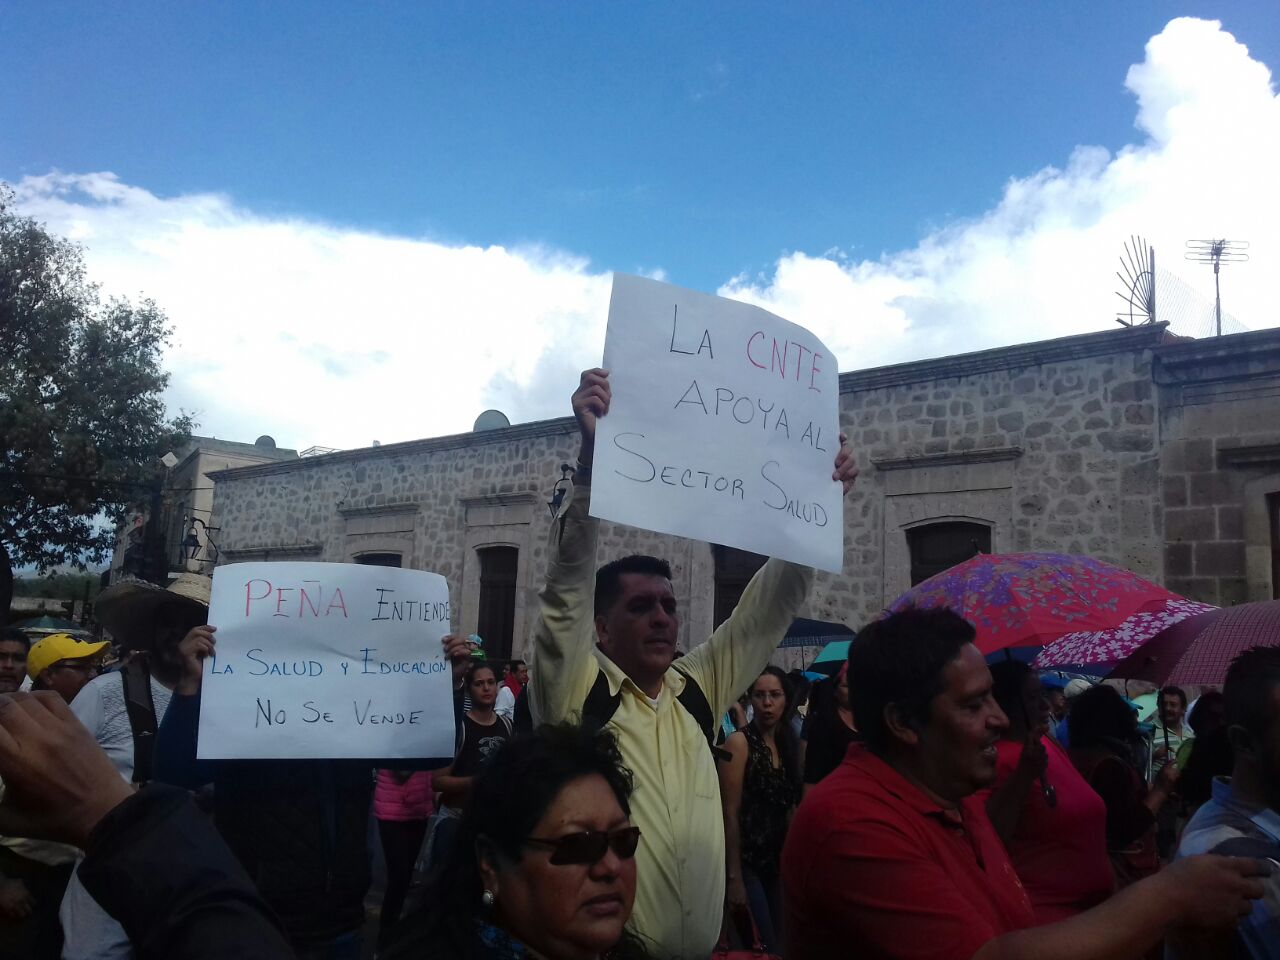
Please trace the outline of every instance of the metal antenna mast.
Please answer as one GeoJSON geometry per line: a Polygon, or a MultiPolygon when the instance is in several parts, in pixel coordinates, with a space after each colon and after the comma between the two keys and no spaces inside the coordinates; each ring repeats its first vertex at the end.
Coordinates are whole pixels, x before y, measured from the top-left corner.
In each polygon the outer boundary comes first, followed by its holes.
{"type": "Polygon", "coordinates": [[[1125,251],[1121,258],[1123,273],[1116,272],[1124,288],[1116,293],[1129,307],[1125,310],[1117,313],[1116,322],[1126,326],[1156,323],[1155,250],[1140,237],[1132,236],[1125,246],[1125,251]]]}
{"type": "Polygon", "coordinates": [[[1208,241],[1187,241],[1185,259],[1196,262],[1212,264],[1215,278],[1215,305],[1216,335],[1220,337],[1222,333],[1220,286],[1219,278],[1220,266],[1225,263],[1247,262],[1249,258],[1247,251],[1250,244],[1246,241],[1234,241],[1220,239],[1208,241]]]}

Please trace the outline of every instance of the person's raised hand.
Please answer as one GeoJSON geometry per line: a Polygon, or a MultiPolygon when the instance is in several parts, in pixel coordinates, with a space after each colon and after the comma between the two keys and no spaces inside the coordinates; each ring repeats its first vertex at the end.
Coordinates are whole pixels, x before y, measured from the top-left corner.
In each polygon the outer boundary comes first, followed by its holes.
{"type": "Polygon", "coordinates": [[[1263,898],[1265,889],[1262,879],[1270,875],[1271,867],[1266,860],[1205,854],[1178,859],[1155,875],[1162,878],[1172,902],[1178,905],[1176,925],[1206,928],[1230,927],[1252,910],[1252,901],[1263,898]]]}
{"type": "Polygon", "coordinates": [[[0,834],[65,842],[82,848],[95,825],[111,810],[133,793],[96,741],[74,715],[60,695],[51,691],[0,695],[0,776],[6,787],[0,807],[0,834]]]}
{"type": "Polygon", "coordinates": [[[581,436],[580,461],[587,466],[591,464],[593,456],[597,420],[608,413],[611,397],[611,390],[608,380],[609,372],[600,368],[594,368],[582,372],[579,386],[572,396],[571,401],[573,413],[578,423],[581,436]]]}
{"type": "Polygon", "coordinates": [[[443,656],[451,663],[454,688],[460,687],[464,676],[472,660],[466,637],[448,633],[442,638],[443,656]]]}
{"type": "Polygon", "coordinates": [[[19,879],[0,879],[0,919],[19,921],[30,916],[36,904],[24,882],[19,879]]]}
{"type": "Polygon", "coordinates": [[[841,482],[843,486],[843,493],[847,495],[853,487],[854,483],[860,472],[853,458],[852,448],[848,444],[848,439],[846,433],[842,432],[838,436],[841,445],[835,461],[832,479],[841,482]]]}
{"type": "Polygon", "coordinates": [[[183,662],[181,677],[174,691],[182,695],[194,695],[200,691],[203,675],[203,662],[205,658],[214,655],[216,641],[214,635],[217,627],[201,625],[191,629],[179,644],[178,650],[183,662]]]}
{"type": "Polygon", "coordinates": [[[1047,769],[1048,753],[1037,728],[1029,733],[1024,743],[1023,750],[1019,758],[1018,767],[1023,774],[1033,780],[1043,777],[1047,769]]]}

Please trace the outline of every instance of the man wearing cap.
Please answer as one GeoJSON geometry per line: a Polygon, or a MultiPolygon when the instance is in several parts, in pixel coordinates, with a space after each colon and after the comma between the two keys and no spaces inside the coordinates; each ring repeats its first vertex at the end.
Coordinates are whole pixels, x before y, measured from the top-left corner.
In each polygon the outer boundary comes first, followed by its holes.
{"type": "Polygon", "coordinates": [[[50,635],[32,645],[27,658],[27,672],[32,682],[32,690],[48,689],[58,693],[67,703],[71,703],[77,695],[100,671],[100,657],[109,644],[106,640],[95,643],[83,641],[64,633],[50,635]]]}
{"type": "MultiPolygon", "coordinates": [[[[211,578],[183,572],[165,588],[143,581],[126,581],[112,585],[100,594],[95,605],[97,618],[125,650],[135,652],[123,669],[102,675],[86,683],[71,704],[71,710],[100,744],[124,780],[141,785],[152,779],[152,755],[156,734],[182,672],[183,660],[178,646],[188,633],[206,622],[211,578]]],[[[63,960],[124,960],[133,956],[127,935],[73,876],[60,911],[65,939],[63,960]]]]}
{"type": "MultiPolygon", "coordinates": [[[[0,837],[0,956],[56,959],[61,955],[63,939],[58,913],[77,855],[76,848],[58,843],[13,836],[0,837]]],[[[108,643],[86,643],[64,633],[50,635],[31,645],[24,662],[34,689],[52,689],[69,703],[98,670],[97,660],[108,643]]],[[[2,693],[13,693],[20,686],[6,673],[2,693]]],[[[6,637],[0,640],[0,653],[10,644],[17,650],[22,646],[6,637]]],[[[0,783],[0,799],[4,788],[0,783]]]]}

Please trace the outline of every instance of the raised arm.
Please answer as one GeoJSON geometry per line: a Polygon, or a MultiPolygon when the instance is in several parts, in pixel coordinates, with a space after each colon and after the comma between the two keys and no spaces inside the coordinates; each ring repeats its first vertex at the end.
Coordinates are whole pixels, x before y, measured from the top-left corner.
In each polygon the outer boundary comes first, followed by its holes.
{"type": "Polygon", "coordinates": [[[567,505],[552,525],[548,546],[547,582],[539,595],[540,614],[534,637],[534,668],[530,683],[530,706],[535,723],[563,721],[580,710],[598,669],[592,653],[595,644],[594,613],[593,609],[598,521],[589,516],[591,464],[593,460],[596,418],[607,414],[609,400],[608,373],[599,369],[585,371],[571,401],[582,439],[577,472],[567,505]]]}
{"type": "MultiPolygon", "coordinates": [[[[772,558],[752,578],[733,613],[708,640],[679,661],[678,668],[698,683],[718,717],[741,692],[745,690],[767,664],[803,605],[812,585],[814,574],[811,568],[772,558]]],[[[832,481],[841,483],[847,495],[858,474],[845,434],[840,433],[841,447],[834,464],[832,481]]]]}
{"type": "Polygon", "coordinates": [[[216,627],[202,625],[192,629],[181,642],[178,649],[183,661],[182,673],[156,735],[153,776],[155,780],[189,789],[196,789],[212,781],[215,768],[211,763],[197,761],[198,730],[204,658],[214,655],[216,627]]]}

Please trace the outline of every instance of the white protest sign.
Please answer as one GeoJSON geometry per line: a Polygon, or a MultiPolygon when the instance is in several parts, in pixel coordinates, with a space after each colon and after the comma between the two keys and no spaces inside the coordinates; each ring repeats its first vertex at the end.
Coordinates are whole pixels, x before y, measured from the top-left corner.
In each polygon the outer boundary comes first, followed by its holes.
{"type": "Polygon", "coordinates": [[[603,365],[609,370],[612,399],[609,414],[598,422],[594,460],[591,511],[594,516],[660,532],[721,544],[839,572],[843,561],[843,502],[841,485],[832,480],[839,433],[837,358],[807,330],[756,307],[637,277],[614,274],[603,365]]]}
{"type": "Polygon", "coordinates": [[[266,562],[223,565],[214,571],[208,622],[216,627],[216,656],[205,660],[197,756],[201,759],[296,758],[437,758],[453,756],[454,730],[451,666],[444,658],[440,639],[450,630],[449,592],[444,578],[434,573],[378,566],[308,562],[266,562]]]}

